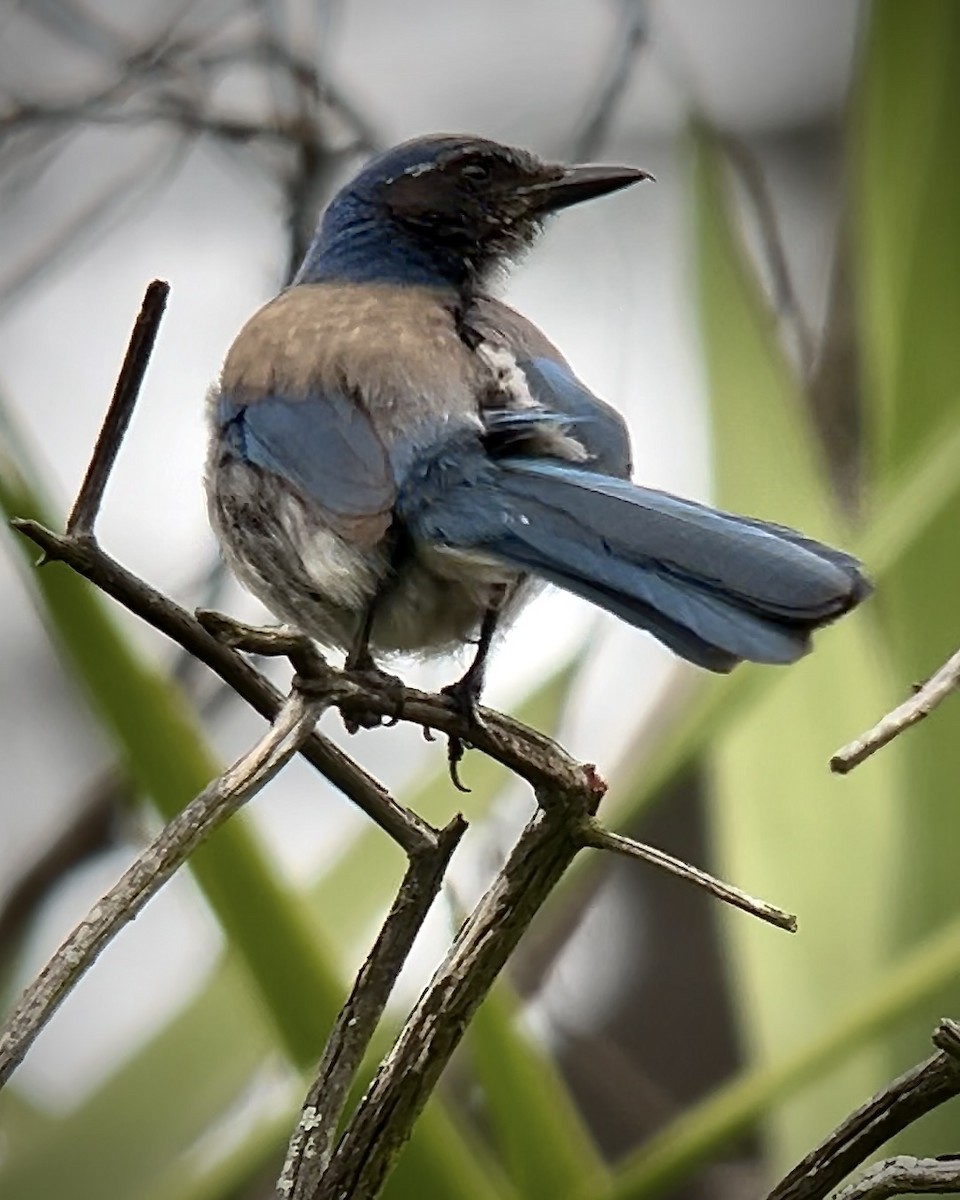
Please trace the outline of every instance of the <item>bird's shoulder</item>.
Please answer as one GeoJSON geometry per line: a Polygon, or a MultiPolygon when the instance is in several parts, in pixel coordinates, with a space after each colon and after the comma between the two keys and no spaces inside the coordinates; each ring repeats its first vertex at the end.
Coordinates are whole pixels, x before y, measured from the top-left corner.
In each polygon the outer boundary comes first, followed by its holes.
{"type": "Polygon", "coordinates": [[[523,450],[523,439],[518,440],[519,427],[514,414],[524,414],[528,453],[542,453],[588,464],[602,472],[625,478],[631,473],[631,450],[628,429],[619,411],[598,397],[579,379],[560,351],[535,324],[500,300],[479,295],[461,316],[461,332],[483,361],[494,380],[480,409],[488,409],[487,425],[509,433],[510,451],[523,450]],[[546,416],[542,425],[535,422],[538,410],[546,416]]]}
{"type": "Polygon", "coordinates": [[[445,289],[374,284],[326,282],[292,286],[262,307],[243,327],[226,356],[220,386],[233,394],[255,394],[280,390],[291,396],[334,387],[389,404],[395,398],[416,395],[426,401],[443,398],[445,404],[461,408],[474,393],[482,370],[458,333],[455,297],[445,289]]]}

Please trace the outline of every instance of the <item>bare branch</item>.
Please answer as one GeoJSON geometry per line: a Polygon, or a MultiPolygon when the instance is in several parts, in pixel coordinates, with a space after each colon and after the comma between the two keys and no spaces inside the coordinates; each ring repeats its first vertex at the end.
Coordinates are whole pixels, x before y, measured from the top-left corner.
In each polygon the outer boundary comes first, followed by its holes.
{"type": "Polygon", "coordinates": [[[578,788],[538,797],[543,806],[529,822],[505,865],[461,929],[447,957],[424,992],[357,1109],[312,1200],[376,1197],[401,1147],[409,1137],[415,1121],[474,1014],[535,915],[584,842],[584,821],[593,815],[601,795],[586,781],[578,788]]]}
{"type": "Polygon", "coordinates": [[[78,797],[69,814],[58,826],[56,834],[34,860],[24,864],[19,875],[14,875],[12,886],[0,905],[0,976],[18,954],[36,911],[66,874],[95,856],[101,854],[116,841],[124,808],[132,790],[128,778],[112,764],[78,797]]]}
{"type": "Polygon", "coordinates": [[[299,750],[403,847],[411,861],[406,879],[332,1033],[291,1143],[278,1195],[306,1200],[375,1197],[471,1018],[544,901],[582,847],[603,847],[653,862],[760,916],[789,927],[791,918],[664,854],[603,831],[594,819],[606,786],[592,765],[579,763],[549,738],[489,709],[470,721],[445,698],[402,687],[398,689],[380,687],[364,672],[334,671],[309,639],[290,629],[257,630],[210,611],[193,616],[115,562],[92,536],[96,514],[131,412],[156,331],[159,311],[139,322],[66,536],[24,519],[12,523],[44,550],[44,560],[65,562],[210,667],[275,725],[257,748],[207,788],[179,814],[70,937],[20,1003],[0,1041],[0,1083],[10,1074],[51,1014],[116,931],[133,918],[198,843],[299,750]],[[446,959],[414,1009],[334,1151],[333,1143],[345,1100],[388,997],[465,826],[459,818],[441,833],[401,806],[349,758],[313,729],[318,714],[331,705],[357,725],[401,718],[462,740],[497,760],[531,785],[539,805],[502,869],[460,931],[446,959]],[[294,690],[286,703],[239,651],[287,655],[297,673],[294,690]]]}
{"type": "Polygon", "coordinates": [[[599,152],[607,138],[622,98],[630,82],[642,52],[649,43],[650,11],[649,0],[620,0],[620,22],[614,40],[610,57],[604,68],[604,77],[580,131],[575,140],[572,158],[581,161],[589,160],[599,152]]]}
{"type": "Polygon", "coordinates": [[[459,814],[439,835],[435,847],[411,856],[409,866],[396,898],[372,950],[364,964],[330,1034],[314,1081],[307,1093],[298,1124],[293,1134],[277,1188],[278,1196],[307,1200],[315,1194],[330,1161],[339,1120],[350,1090],[390,994],[426,916],[440,888],[451,857],[467,827],[459,814]]]}
{"type": "Polygon", "coordinates": [[[939,1048],[938,1052],[897,1079],[851,1115],[769,1192],[767,1200],[822,1200],[851,1172],[892,1137],[927,1113],[960,1093],[960,1023],[944,1019],[934,1033],[933,1041],[939,1048]]]}
{"type": "Polygon", "coordinates": [[[704,871],[660,850],[615,833],[594,822],[588,829],[588,844],[596,848],[608,850],[641,860],[691,883],[717,898],[785,931],[797,932],[797,920],[795,916],[766,902],[752,897],[733,885],[724,882],[704,871]]]}
{"type": "MultiPolygon", "coordinates": [[[[334,175],[344,156],[377,148],[377,135],[356,105],[320,73],[317,58],[304,54],[302,44],[294,44],[266,11],[240,34],[225,31],[222,20],[186,21],[187,6],[182,6],[133,46],[120,35],[102,36],[102,31],[61,12],[52,27],[72,49],[79,45],[95,50],[102,63],[100,79],[66,97],[57,94],[0,92],[0,132],[4,153],[2,172],[6,182],[18,173],[18,162],[55,158],[73,133],[96,126],[166,134],[185,150],[201,139],[227,150],[242,149],[241,161],[271,178],[281,195],[289,237],[289,262],[301,256],[334,175]],[[264,111],[251,114],[223,102],[222,84],[231,71],[259,76],[271,96],[264,111]]],[[[141,164],[128,179],[114,180],[109,190],[110,205],[94,203],[51,236],[49,244],[29,255],[1,294],[6,301],[83,235],[103,228],[103,210],[111,216],[134,188],[142,194],[142,181],[149,173],[141,164]]],[[[171,173],[171,161],[162,164],[165,178],[171,173]]],[[[47,9],[59,12],[61,5],[48,3],[47,9]]]]}
{"type": "Polygon", "coordinates": [[[870,729],[836,752],[830,760],[831,771],[840,774],[846,774],[907,729],[925,718],[951,694],[960,687],[960,650],[958,650],[909,698],[884,716],[870,729]]]}
{"type": "Polygon", "coordinates": [[[88,468],[66,527],[66,537],[93,538],[96,519],[102,502],[105,487],[120,448],[137,401],[169,295],[169,283],[155,279],[148,285],[131,335],[112,399],[98,437],[88,468]]]}
{"type": "Polygon", "coordinates": [[[0,1031],[0,1084],[1,1088],[60,1005],[120,929],[134,919],[192,852],[278,772],[299,748],[333,694],[327,699],[294,691],[284,703],[270,729],[255,747],[215,779],[169,823],[67,938],[27,990],[0,1031]]]}
{"type": "Polygon", "coordinates": [[[802,376],[806,379],[811,375],[816,359],[816,340],[810,328],[791,275],[776,210],[765,175],[756,156],[742,139],[703,124],[702,128],[713,139],[727,159],[743,189],[757,224],[763,259],[769,272],[775,312],[793,333],[802,376]]]}
{"type": "Polygon", "coordinates": [[[960,1193],[960,1157],[920,1158],[909,1156],[897,1156],[877,1163],[864,1172],[860,1178],[837,1193],[836,1200],[884,1200],[888,1197],[901,1194],[940,1193],[960,1193]]]}

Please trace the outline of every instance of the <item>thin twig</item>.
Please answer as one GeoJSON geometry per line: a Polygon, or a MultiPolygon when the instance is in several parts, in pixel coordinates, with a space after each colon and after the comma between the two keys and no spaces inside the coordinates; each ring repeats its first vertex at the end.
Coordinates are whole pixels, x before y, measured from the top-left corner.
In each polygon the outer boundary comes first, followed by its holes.
{"type": "Polygon", "coordinates": [[[836,752],[830,760],[830,768],[835,773],[846,774],[907,729],[925,718],[951,694],[960,687],[960,650],[958,650],[909,698],[884,716],[870,729],[836,752]]]}
{"type": "Polygon", "coordinates": [[[0,904],[0,976],[17,955],[35,912],[66,874],[113,844],[122,823],[120,818],[133,790],[128,779],[115,764],[111,764],[79,797],[58,827],[56,834],[33,861],[25,864],[21,874],[14,875],[12,887],[0,904]]]}
{"type": "Polygon", "coordinates": [[[769,1192],[767,1200],[822,1200],[848,1175],[892,1137],[938,1106],[960,1094],[960,1024],[951,1020],[943,1020],[932,1037],[939,1051],[901,1076],[853,1113],[769,1192]]]}
{"type": "Polygon", "coordinates": [[[269,730],[257,744],[213,781],[173,818],[62,944],[24,994],[0,1032],[0,1088],[4,1084],[56,1010],[119,930],[133,919],[202,842],[266,784],[299,749],[328,700],[294,691],[286,700],[269,730]]]}
{"type": "MultiPolygon", "coordinates": [[[[193,615],[122,567],[97,545],[64,537],[31,520],[13,520],[12,525],[42,548],[46,563],[63,562],[205,663],[263,716],[271,720],[281,700],[276,688],[234,649],[215,638],[193,615]]],[[[578,763],[549,737],[494,710],[479,708],[479,725],[467,720],[446,697],[405,687],[402,697],[402,720],[459,737],[525,779],[533,788],[581,785],[585,772],[595,778],[595,767],[578,763]]],[[[302,754],[408,852],[431,843],[437,832],[394,800],[389,793],[329,740],[316,733],[304,743],[302,754]]],[[[349,674],[337,705],[345,712],[365,719],[394,716],[396,698],[365,681],[362,675],[349,674]]]]}
{"type": "Polygon", "coordinates": [[[793,331],[801,373],[805,379],[811,375],[816,361],[816,340],[810,328],[793,282],[776,211],[767,180],[756,156],[742,139],[703,123],[702,128],[716,143],[725,156],[742,186],[757,223],[763,259],[769,271],[775,311],[793,331]]]}
{"type": "Polygon", "coordinates": [[[888,1197],[903,1194],[940,1193],[960,1193],[960,1157],[920,1158],[909,1156],[896,1156],[875,1164],[864,1172],[860,1178],[837,1193],[835,1200],[884,1200],[888,1197]]]}
{"type": "Polygon", "coordinates": [[[724,882],[706,872],[663,851],[610,831],[595,822],[589,827],[588,844],[596,848],[610,851],[641,860],[691,883],[718,899],[742,910],[778,928],[791,932],[797,932],[797,920],[795,916],[764,901],[754,898],[733,885],[724,882]]]}
{"type": "Polygon", "coordinates": [[[375,943],[330,1034],[315,1079],[306,1096],[299,1121],[292,1136],[276,1191],[279,1197],[309,1200],[317,1191],[332,1154],[337,1128],[349,1093],[390,994],[430,908],[440,888],[451,857],[467,827],[459,814],[439,835],[435,847],[412,856],[400,889],[375,943]]]}
{"type": "Polygon", "coordinates": [[[79,538],[92,537],[105,488],[134,410],[164,312],[170,288],[166,281],[154,280],[147,287],[138,316],[134,325],[112,399],[98,437],[88,468],[66,527],[66,536],[79,538]]]}

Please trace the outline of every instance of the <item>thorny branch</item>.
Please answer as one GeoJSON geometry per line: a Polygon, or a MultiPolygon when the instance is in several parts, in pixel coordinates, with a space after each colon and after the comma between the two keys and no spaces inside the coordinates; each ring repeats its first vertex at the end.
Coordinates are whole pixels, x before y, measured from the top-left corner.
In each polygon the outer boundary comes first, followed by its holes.
{"type": "Polygon", "coordinates": [[[380,1015],[465,825],[460,818],[439,832],[402,807],[352,760],[312,727],[327,706],[365,724],[396,716],[397,696],[381,691],[362,674],[332,670],[310,641],[289,630],[256,630],[209,612],[191,615],[118,564],[99,547],[94,534],[97,513],[149,359],[166,293],[165,284],[153,283],[132,336],[121,376],[65,536],[25,519],[13,524],[44,551],[42,562],[63,561],[201,660],[274,724],[250,753],[212,783],[172,821],[64,944],[25,995],[0,1034],[0,1085],[20,1062],[46,1021],[117,930],[133,917],[202,840],[298,750],[406,851],[411,865],[396,900],[332,1032],[292,1141],[277,1194],[298,1199],[375,1196],[472,1016],[545,899],[579,850],[589,847],[611,848],[651,862],[782,928],[794,928],[793,918],[663,854],[603,830],[594,817],[605,786],[593,767],[576,762],[551,739],[491,710],[480,710],[480,724],[465,721],[445,697],[403,688],[401,718],[461,739],[501,763],[530,784],[539,805],[504,866],[461,929],[447,957],[415,1007],[336,1146],[334,1140],[342,1109],[380,1015]],[[287,655],[297,673],[287,701],[243,658],[243,650],[287,655]]]}

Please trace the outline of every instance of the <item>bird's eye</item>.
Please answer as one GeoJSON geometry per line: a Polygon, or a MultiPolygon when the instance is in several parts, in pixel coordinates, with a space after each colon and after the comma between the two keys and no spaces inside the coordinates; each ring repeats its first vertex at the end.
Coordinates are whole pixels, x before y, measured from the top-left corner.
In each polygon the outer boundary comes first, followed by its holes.
{"type": "Polygon", "coordinates": [[[468,163],[461,168],[461,176],[473,183],[483,184],[489,182],[491,178],[491,171],[489,167],[485,165],[477,163],[468,163]]]}

